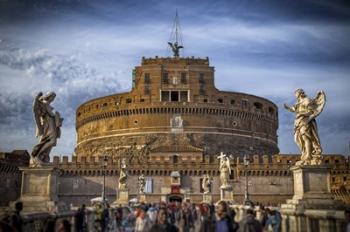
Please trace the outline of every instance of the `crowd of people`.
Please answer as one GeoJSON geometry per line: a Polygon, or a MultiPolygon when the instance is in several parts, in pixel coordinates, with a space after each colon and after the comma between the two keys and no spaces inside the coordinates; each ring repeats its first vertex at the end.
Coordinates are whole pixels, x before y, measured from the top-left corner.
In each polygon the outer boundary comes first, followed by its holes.
{"type": "MultiPolygon", "coordinates": [[[[112,209],[108,204],[97,204],[93,211],[88,212],[87,206],[83,205],[76,211],[74,221],[74,228],[71,223],[73,221],[61,218],[49,218],[42,226],[41,231],[46,232],[68,232],[72,231],[83,232],[91,231],[102,232],[108,232],[112,231],[119,232],[209,232],[213,231],[222,232],[248,232],[271,231],[275,232],[280,231],[281,217],[278,211],[267,208],[262,210],[258,221],[256,217],[255,212],[251,209],[247,209],[244,216],[240,222],[235,221],[236,214],[234,209],[224,201],[221,201],[216,204],[199,204],[174,202],[170,203],[146,204],[143,203],[131,206],[121,206],[112,209]]],[[[13,232],[17,231],[20,232],[24,231],[24,223],[21,214],[23,207],[22,202],[16,202],[14,212],[0,219],[0,232],[5,231],[13,232]]]]}
{"type": "MultiPolygon", "coordinates": [[[[108,232],[112,231],[119,232],[212,232],[264,232],[268,231],[275,232],[281,231],[281,216],[278,210],[260,206],[258,215],[252,208],[246,208],[244,214],[239,217],[239,222],[237,219],[235,210],[226,201],[220,201],[215,204],[207,204],[203,203],[199,204],[174,202],[168,203],[146,204],[143,203],[131,206],[121,206],[111,209],[108,204],[97,204],[92,211],[83,204],[76,212],[74,217],[74,227],[71,223],[73,220],[69,220],[61,218],[51,218],[46,221],[39,230],[45,232],[68,232],[72,231],[83,232],[91,231],[95,232],[108,232]]],[[[14,212],[0,219],[0,232],[5,231],[12,232],[20,232],[24,231],[24,223],[21,214],[24,205],[20,202],[16,202],[14,212]]],[[[350,231],[350,210],[345,210],[345,217],[348,223],[347,231],[350,231]]]]}
{"type": "MultiPolygon", "coordinates": [[[[213,231],[224,232],[248,232],[271,231],[276,232],[280,231],[281,225],[281,218],[280,213],[276,210],[272,210],[268,208],[262,208],[259,220],[256,217],[256,212],[252,209],[247,209],[244,216],[240,222],[235,221],[236,211],[224,201],[220,201],[216,205],[212,204],[205,204],[177,203],[139,204],[132,207],[122,206],[110,211],[108,204],[104,208],[100,205],[96,205],[94,227],[95,231],[99,231],[103,232],[108,231],[126,232],[130,231],[139,232],[171,232],[175,231],[182,232],[209,232],[213,231]]],[[[78,210],[76,223],[77,231],[86,231],[86,225],[81,214],[85,208],[84,206],[78,210]]]]}

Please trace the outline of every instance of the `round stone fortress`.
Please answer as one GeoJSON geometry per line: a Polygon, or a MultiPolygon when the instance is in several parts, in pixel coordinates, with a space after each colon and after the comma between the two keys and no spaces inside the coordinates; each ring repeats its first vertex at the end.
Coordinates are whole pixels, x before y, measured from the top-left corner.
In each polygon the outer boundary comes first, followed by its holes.
{"type": "Polygon", "coordinates": [[[235,92],[219,91],[214,84],[214,67],[209,65],[209,59],[192,58],[156,58],[142,58],[142,64],[134,69],[132,73],[132,91],[124,93],[119,93],[91,100],[79,106],[76,113],[77,146],[75,150],[76,156],[99,156],[107,154],[116,157],[128,155],[141,159],[162,153],[166,156],[179,156],[179,154],[196,155],[216,155],[222,152],[238,156],[249,154],[271,155],[280,152],[277,145],[278,109],[274,103],[266,99],[248,94],[235,92]]]}

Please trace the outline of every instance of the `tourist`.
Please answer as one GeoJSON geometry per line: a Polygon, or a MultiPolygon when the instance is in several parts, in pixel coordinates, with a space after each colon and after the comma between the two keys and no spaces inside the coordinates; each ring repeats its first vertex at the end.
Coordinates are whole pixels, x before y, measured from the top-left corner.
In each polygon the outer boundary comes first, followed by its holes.
{"type": "Polygon", "coordinates": [[[115,220],[116,226],[115,226],[117,231],[120,231],[122,227],[123,215],[123,211],[121,206],[119,206],[116,210],[114,214],[115,216],[115,220]]]}
{"type": "Polygon", "coordinates": [[[71,226],[70,222],[66,219],[60,219],[56,221],[55,228],[55,232],[71,232],[71,226]]]}
{"type": "Polygon", "coordinates": [[[219,201],[217,204],[216,211],[217,221],[216,219],[215,231],[218,232],[233,232],[233,229],[232,222],[228,214],[229,208],[226,202],[224,201],[219,201]]]}
{"type": "Polygon", "coordinates": [[[85,211],[86,207],[84,203],[78,210],[75,216],[75,223],[76,231],[78,232],[82,232],[86,231],[85,222],[85,211]]]}
{"type": "Polygon", "coordinates": [[[344,212],[345,219],[347,224],[346,227],[346,232],[350,232],[350,208],[347,208],[344,212]]]}
{"type": "Polygon", "coordinates": [[[268,218],[268,217],[270,210],[269,208],[264,208],[264,206],[262,205],[260,205],[261,215],[259,220],[262,226],[265,228],[268,218]]]}
{"type": "Polygon", "coordinates": [[[23,226],[23,222],[21,214],[21,212],[23,209],[23,203],[20,201],[15,203],[15,210],[13,214],[11,216],[10,221],[10,225],[16,229],[16,231],[21,232],[23,231],[22,226],[23,226]]]}
{"type": "Polygon", "coordinates": [[[96,231],[102,231],[103,225],[102,226],[103,220],[103,210],[101,204],[97,204],[95,210],[95,216],[94,227],[96,231]]]}
{"type": "Polygon", "coordinates": [[[3,220],[1,220],[0,223],[0,232],[16,232],[16,229],[7,223],[3,220]]]}
{"type": "Polygon", "coordinates": [[[157,217],[156,223],[152,226],[150,232],[176,232],[178,231],[176,227],[172,225],[167,222],[167,212],[166,208],[160,208],[158,212],[157,217]]]}
{"type": "Polygon", "coordinates": [[[155,223],[157,216],[157,212],[155,206],[156,205],[151,205],[148,209],[147,213],[153,225],[153,223],[155,223]]]}
{"type": "Polygon", "coordinates": [[[103,212],[102,215],[103,216],[102,219],[102,232],[108,231],[109,221],[109,211],[110,207],[109,204],[106,203],[104,206],[103,212]]]}
{"type": "Polygon", "coordinates": [[[180,232],[190,232],[190,230],[194,228],[193,221],[192,212],[189,205],[187,203],[183,203],[182,208],[180,211],[180,214],[178,214],[178,223],[176,223],[180,226],[178,227],[180,232]]]}
{"type": "Polygon", "coordinates": [[[151,221],[149,217],[146,212],[147,212],[146,206],[145,205],[141,205],[138,209],[138,212],[136,216],[135,228],[135,232],[148,232],[150,229],[152,225],[151,221]]]}
{"type": "Polygon", "coordinates": [[[56,217],[50,217],[46,222],[45,226],[43,230],[45,232],[50,232],[55,231],[56,217]]]}
{"type": "Polygon", "coordinates": [[[239,232],[262,232],[263,230],[263,228],[261,224],[258,220],[255,219],[255,215],[253,210],[251,209],[247,209],[245,218],[240,222],[239,227],[239,232]]]}
{"type": "Polygon", "coordinates": [[[239,225],[235,220],[236,213],[234,209],[230,209],[229,207],[228,214],[228,215],[230,219],[232,225],[232,229],[234,232],[238,231],[239,227],[239,225]]]}
{"type": "Polygon", "coordinates": [[[193,231],[196,232],[202,232],[203,230],[203,226],[202,207],[201,205],[195,205],[195,213],[192,214],[193,216],[194,221],[193,219],[194,228],[193,231]]]}
{"type": "Polygon", "coordinates": [[[274,210],[269,210],[268,213],[268,220],[266,222],[265,227],[264,225],[265,230],[273,231],[274,232],[278,232],[280,231],[281,223],[281,217],[278,211],[274,210]]]}

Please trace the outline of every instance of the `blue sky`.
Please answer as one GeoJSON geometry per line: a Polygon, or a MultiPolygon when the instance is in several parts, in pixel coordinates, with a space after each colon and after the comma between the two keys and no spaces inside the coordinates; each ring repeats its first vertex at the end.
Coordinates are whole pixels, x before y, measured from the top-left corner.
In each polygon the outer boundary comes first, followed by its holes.
{"type": "Polygon", "coordinates": [[[350,127],[350,4],[342,1],[172,1],[42,0],[0,0],[0,151],[7,151],[18,149],[31,149],[36,142],[34,124],[31,108],[33,98],[37,92],[53,90],[58,94],[53,106],[65,117],[62,136],[52,154],[72,154],[75,144],[75,110],[78,105],[89,99],[131,89],[131,71],[133,67],[139,65],[142,57],[171,56],[170,51],[167,47],[176,8],[179,12],[184,46],[183,56],[209,57],[211,66],[215,66],[216,86],[222,90],[244,92],[268,98],[279,106],[279,146],[282,153],[298,153],[297,148],[293,141],[293,115],[285,111],[281,105],[285,102],[291,104],[295,102],[294,89],[302,88],[313,98],[318,90],[325,90],[327,97],[327,103],[324,111],[317,119],[324,153],[349,153],[350,127]]]}

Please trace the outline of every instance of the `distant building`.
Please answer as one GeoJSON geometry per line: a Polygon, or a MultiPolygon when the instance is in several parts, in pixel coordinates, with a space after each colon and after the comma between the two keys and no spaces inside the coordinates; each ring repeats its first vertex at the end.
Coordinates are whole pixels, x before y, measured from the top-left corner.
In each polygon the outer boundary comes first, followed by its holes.
{"type": "Polygon", "coordinates": [[[30,157],[29,153],[25,150],[15,150],[11,152],[0,152],[0,177],[1,175],[0,182],[0,206],[8,206],[9,201],[14,201],[19,198],[20,194],[21,186],[21,173],[18,167],[24,166],[28,166],[30,157]]]}

